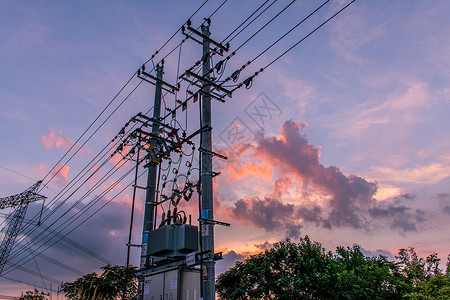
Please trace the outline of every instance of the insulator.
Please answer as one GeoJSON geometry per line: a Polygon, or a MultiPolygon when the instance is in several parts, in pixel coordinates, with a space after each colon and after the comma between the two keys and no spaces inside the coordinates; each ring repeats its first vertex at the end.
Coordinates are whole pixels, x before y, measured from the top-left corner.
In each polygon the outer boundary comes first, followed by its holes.
{"type": "Polygon", "coordinates": [[[241,70],[236,70],[236,71],[232,73],[231,78],[232,78],[235,83],[239,77],[240,71],[241,70]]]}
{"type": "Polygon", "coordinates": [[[221,69],[223,65],[224,61],[225,60],[221,60],[218,62],[217,63],[214,68],[219,72],[221,69]]]}
{"type": "Polygon", "coordinates": [[[137,73],[139,77],[141,74],[141,70],[139,69],[137,73]]]}
{"type": "Polygon", "coordinates": [[[145,63],[142,67],[142,71],[145,71],[145,63]]]}
{"type": "Polygon", "coordinates": [[[188,25],[186,26],[191,26],[192,23],[190,19],[188,19],[186,23],[188,25]]]}
{"type": "Polygon", "coordinates": [[[173,216],[174,219],[177,215],[177,208],[176,206],[173,210],[172,216],[173,216]]]}
{"type": "Polygon", "coordinates": [[[165,222],[166,216],[165,212],[163,212],[161,216],[162,223],[163,222],[165,222]]]}
{"type": "Polygon", "coordinates": [[[166,217],[168,219],[172,218],[171,217],[171,213],[170,208],[167,212],[166,217]]]}
{"type": "Polygon", "coordinates": [[[183,224],[186,224],[187,222],[187,218],[185,215],[183,218],[183,224]]]}
{"type": "Polygon", "coordinates": [[[185,201],[187,201],[188,202],[191,198],[193,193],[192,192],[191,190],[190,193],[189,191],[186,195],[185,193],[184,196],[185,201]]]}
{"type": "Polygon", "coordinates": [[[253,80],[253,76],[252,76],[248,78],[243,81],[243,82],[245,85],[245,86],[247,89],[251,87],[253,80]]]}

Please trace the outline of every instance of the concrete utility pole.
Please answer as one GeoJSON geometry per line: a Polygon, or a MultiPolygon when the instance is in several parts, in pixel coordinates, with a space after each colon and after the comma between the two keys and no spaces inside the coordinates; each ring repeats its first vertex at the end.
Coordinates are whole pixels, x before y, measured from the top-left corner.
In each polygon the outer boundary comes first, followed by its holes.
{"type": "MultiPolygon", "coordinates": [[[[201,133],[201,146],[202,150],[201,159],[201,205],[202,209],[201,214],[201,219],[214,220],[213,211],[213,194],[212,171],[212,149],[211,106],[210,87],[209,81],[210,79],[210,37],[209,25],[202,25],[203,43],[203,76],[204,80],[202,86],[202,127],[204,128],[201,133]]],[[[210,251],[208,256],[202,264],[206,269],[206,280],[202,280],[203,286],[203,300],[215,300],[215,272],[214,249],[214,225],[210,222],[203,222],[201,230],[202,232],[202,252],[210,251]]]]}
{"type": "MultiPolygon", "coordinates": [[[[150,162],[148,164],[148,170],[147,185],[145,205],[144,218],[143,225],[142,248],[141,254],[140,269],[149,268],[148,253],[148,233],[155,229],[153,228],[155,209],[156,191],[157,169],[157,164],[150,162]]],[[[160,117],[162,88],[163,68],[163,61],[160,66],[158,64],[156,69],[157,75],[157,79],[155,85],[155,95],[153,113],[153,118],[157,121],[160,117]]],[[[152,129],[152,134],[159,135],[160,128],[157,122],[153,122],[152,129]]]]}

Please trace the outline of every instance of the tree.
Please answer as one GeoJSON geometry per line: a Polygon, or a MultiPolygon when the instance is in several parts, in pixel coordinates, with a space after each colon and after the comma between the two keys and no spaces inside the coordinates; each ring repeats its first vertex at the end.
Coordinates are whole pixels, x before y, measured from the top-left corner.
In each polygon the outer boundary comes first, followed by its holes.
{"type": "Polygon", "coordinates": [[[217,282],[217,289],[220,299],[327,299],[333,299],[333,292],[337,287],[337,265],[331,252],[326,252],[320,243],[312,242],[307,236],[300,240],[299,244],[292,243],[289,239],[275,244],[272,249],[248,258],[243,262],[237,262],[235,267],[219,276],[217,282]]]}
{"type": "Polygon", "coordinates": [[[361,250],[360,246],[355,245],[351,248],[337,247],[335,258],[339,266],[338,279],[339,284],[338,288],[335,292],[339,299],[401,299],[401,295],[397,288],[399,270],[396,264],[387,260],[387,258],[382,256],[374,257],[366,257],[361,250]]]}
{"type": "Polygon", "coordinates": [[[307,235],[296,244],[288,240],[277,243],[270,249],[256,255],[251,256],[242,262],[237,262],[235,266],[219,276],[216,283],[218,295],[222,299],[352,299],[450,299],[450,281],[449,276],[450,256],[445,275],[439,268],[439,260],[436,253],[432,254],[425,259],[419,258],[413,248],[401,249],[397,257],[398,262],[389,261],[385,256],[369,257],[365,256],[360,246],[346,247],[338,247],[335,253],[327,252],[320,243],[311,241],[307,235]]]}
{"type": "Polygon", "coordinates": [[[18,298],[21,300],[45,300],[49,299],[45,296],[49,296],[49,293],[39,292],[35,287],[34,291],[26,291],[25,294],[18,298]]]}
{"type": "Polygon", "coordinates": [[[135,276],[136,267],[130,267],[127,271],[125,266],[114,266],[108,265],[101,268],[104,272],[100,275],[94,272],[83,276],[70,283],[64,283],[62,286],[62,290],[68,299],[87,300],[96,299],[101,300],[122,299],[125,276],[127,279],[127,284],[126,288],[125,299],[135,299],[137,294],[137,280],[135,276]]]}
{"type": "Polygon", "coordinates": [[[430,255],[425,259],[419,258],[413,247],[409,247],[408,249],[400,249],[399,253],[396,257],[399,261],[400,270],[404,276],[404,280],[402,287],[405,294],[404,298],[417,300],[421,299],[426,300],[437,300],[450,299],[450,276],[449,272],[450,260],[450,254],[447,263],[447,268],[445,273],[439,268],[440,260],[437,256],[437,252],[430,255]]]}

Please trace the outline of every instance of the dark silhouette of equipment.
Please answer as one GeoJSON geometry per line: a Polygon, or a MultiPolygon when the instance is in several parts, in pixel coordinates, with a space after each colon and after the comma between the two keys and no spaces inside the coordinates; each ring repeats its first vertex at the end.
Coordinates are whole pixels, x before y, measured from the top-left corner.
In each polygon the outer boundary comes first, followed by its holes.
{"type": "Polygon", "coordinates": [[[42,181],[39,181],[22,193],[2,198],[0,198],[0,209],[15,207],[15,209],[8,217],[8,222],[6,232],[2,241],[0,248],[0,275],[2,274],[3,270],[16,238],[21,228],[29,203],[37,201],[46,199],[46,197],[38,194],[37,191],[42,181]]]}

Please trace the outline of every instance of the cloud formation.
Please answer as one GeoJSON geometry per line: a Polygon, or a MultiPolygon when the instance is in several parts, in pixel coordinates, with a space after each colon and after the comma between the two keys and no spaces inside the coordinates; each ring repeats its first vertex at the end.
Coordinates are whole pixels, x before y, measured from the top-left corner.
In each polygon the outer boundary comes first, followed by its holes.
{"type": "Polygon", "coordinates": [[[291,204],[285,204],[279,199],[267,197],[263,199],[256,198],[241,199],[237,201],[231,211],[233,218],[245,223],[251,223],[268,231],[276,231],[280,230],[285,232],[288,237],[299,237],[302,225],[293,223],[295,216],[295,205],[291,204]]]}
{"type": "MultiPolygon", "coordinates": [[[[374,203],[373,196],[377,190],[377,183],[369,182],[362,178],[355,175],[345,176],[336,166],[324,167],[319,161],[320,152],[318,148],[308,142],[306,136],[301,133],[306,125],[287,120],[281,127],[281,137],[265,137],[261,135],[258,138],[255,150],[256,155],[261,157],[268,161],[275,167],[279,167],[290,172],[306,186],[310,185],[323,193],[330,198],[328,202],[330,210],[328,217],[324,221],[327,226],[348,226],[356,228],[362,227],[365,222],[364,218],[360,215],[359,210],[368,207],[374,203]]],[[[321,212],[316,208],[304,208],[304,216],[310,218],[315,218],[310,212],[321,212]]]]}
{"type": "Polygon", "coordinates": [[[300,231],[306,222],[324,228],[344,227],[357,229],[370,230],[376,222],[382,222],[394,230],[402,232],[417,231],[416,224],[424,222],[427,216],[424,211],[412,208],[404,203],[412,201],[416,198],[416,194],[401,194],[390,199],[392,201],[377,202],[374,197],[378,189],[376,182],[370,182],[356,175],[344,175],[337,166],[326,167],[319,162],[320,153],[319,148],[309,143],[307,138],[302,132],[307,126],[291,121],[287,121],[281,127],[281,135],[276,137],[265,137],[262,133],[258,136],[256,144],[253,149],[255,157],[262,159],[274,169],[281,171],[284,177],[276,179],[273,183],[273,193],[268,196],[256,196],[239,199],[230,210],[230,216],[243,223],[252,224],[269,232],[284,232],[285,236],[295,238],[300,236],[300,231]],[[287,188],[297,185],[301,186],[303,191],[292,200],[292,194],[289,202],[283,201],[284,195],[288,194],[287,188]]]}
{"type": "Polygon", "coordinates": [[[72,146],[73,142],[71,139],[63,135],[62,130],[56,131],[53,129],[49,129],[50,131],[48,135],[46,136],[41,136],[41,139],[45,148],[47,149],[51,149],[55,147],[63,151],[66,151],[72,146]]]}

